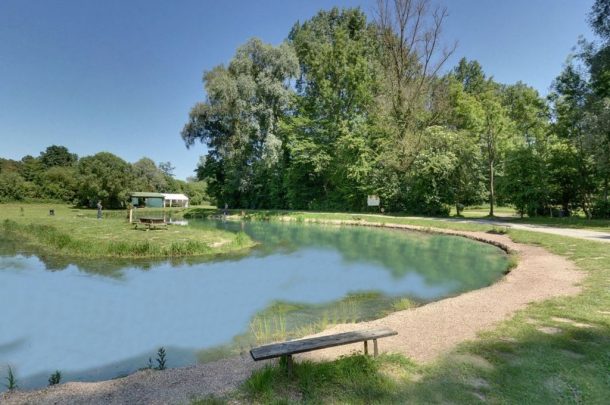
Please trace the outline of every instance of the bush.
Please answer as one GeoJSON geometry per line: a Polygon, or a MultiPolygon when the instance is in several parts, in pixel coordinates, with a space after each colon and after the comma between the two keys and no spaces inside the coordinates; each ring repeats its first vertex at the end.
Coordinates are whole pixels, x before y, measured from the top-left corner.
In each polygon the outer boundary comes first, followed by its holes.
{"type": "Polygon", "coordinates": [[[57,370],[48,378],[49,386],[50,386],[59,384],[61,380],[61,372],[58,370],[57,370]]]}
{"type": "Polygon", "coordinates": [[[600,199],[595,202],[592,209],[592,214],[593,218],[600,219],[606,219],[610,218],[610,201],[605,201],[600,199]]]}

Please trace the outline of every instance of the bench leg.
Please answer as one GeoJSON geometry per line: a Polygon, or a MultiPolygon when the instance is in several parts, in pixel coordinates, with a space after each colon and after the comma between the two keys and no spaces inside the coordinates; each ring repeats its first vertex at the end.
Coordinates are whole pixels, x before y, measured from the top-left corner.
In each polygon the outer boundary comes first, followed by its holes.
{"type": "Polygon", "coordinates": [[[364,341],[364,354],[367,355],[368,355],[368,341],[364,341]]]}
{"type": "Polygon", "coordinates": [[[290,375],[292,374],[293,368],[293,360],[292,355],[284,355],[280,357],[280,364],[284,364],[286,369],[286,372],[290,375]]]}
{"type": "Polygon", "coordinates": [[[373,340],[374,350],[374,357],[377,357],[378,355],[378,346],[377,339],[375,339],[373,340]]]}

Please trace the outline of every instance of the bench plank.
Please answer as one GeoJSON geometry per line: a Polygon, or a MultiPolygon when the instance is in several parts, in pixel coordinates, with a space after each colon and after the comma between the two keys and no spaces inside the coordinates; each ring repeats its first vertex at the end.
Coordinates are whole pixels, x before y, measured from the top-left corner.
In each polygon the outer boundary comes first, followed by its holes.
{"type": "MultiPolygon", "coordinates": [[[[167,223],[164,218],[158,218],[142,217],[138,219],[139,223],[139,224],[144,225],[146,226],[147,230],[159,228],[163,227],[162,228],[166,229],[167,225],[167,223]]],[[[136,230],[138,227],[138,223],[136,223],[135,226],[136,230]]]]}
{"type": "Polygon", "coordinates": [[[262,346],[250,350],[250,354],[255,361],[300,353],[343,345],[371,340],[375,340],[380,338],[397,335],[397,332],[388,328],[383,329],[356,331],[318,337],[290,341],[262,346]]]}

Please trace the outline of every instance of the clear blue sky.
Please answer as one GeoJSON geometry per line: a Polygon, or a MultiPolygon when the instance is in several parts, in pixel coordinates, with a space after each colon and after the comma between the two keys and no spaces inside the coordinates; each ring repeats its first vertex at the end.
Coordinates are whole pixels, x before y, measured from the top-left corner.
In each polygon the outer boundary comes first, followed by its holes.
{"type": "MultiPolygon", "coordinates": [[[[308,19],[319,10],[332,7],[360,6],[369,15],[374,8],[375,0],[278,0],[244,1],[183,0],[169,1],[137,0],[88,1],[74,0],[0,0],[0,157],[18,159],[27,154],[36,156],[50,144],[63,145],[82,156],[106,150],[133,162],[146,155],[156,161],[171,161],[176,167],[176,176],[183,179],[192,174],[200,155],[205,154],[205,146],[198,144],[189,150],[185,148],[179,134],[193,104],[203,99],[202,72],[229,60],[237,47],[254,35],[269,43],[278,44],[285,38],[295,21],[308,19]]],[[[448,6],[450,14],[443,36],[448,43],[457,40],[459,45],[451,66],[462,56],[480,61],[486,72],[500,82],[511,83],[522,80],[545,94],[580,35],[593,38],[585,19],[594,0],[440,0],[448,6]]]]}

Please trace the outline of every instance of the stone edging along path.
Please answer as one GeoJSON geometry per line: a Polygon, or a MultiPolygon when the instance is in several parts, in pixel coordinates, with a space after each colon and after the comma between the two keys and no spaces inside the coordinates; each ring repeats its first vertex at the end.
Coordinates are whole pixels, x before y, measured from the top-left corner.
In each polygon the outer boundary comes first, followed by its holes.
{"type": "MultiPolygon", "coordinates": [[[[389,327],[397,331],[398,335],[380,340],[380,351],[400,353],[419,362],[429,362],[452,349],[459,343],[476,338],[478,333],[491,328],[533,302],[539,302],[553,297],[575,295],[581,291],[579,284],[586,276],[571,261],[553,254],[539,247],[512,242],[508,236],[476,232],[466,232],[405,225],[364,223],[360,221],[334,221],[314,221],[321,224],[375,226],[394,229],[405,229],[465,237],[495,245],[518,256],[519,262],[513,270],[500,280],[490,286],[415,308],[393,313],[381,319],[363,323],[336,325],[317,335],[330,334],[363,328],[389,327]]],[[[186,403],[192,398],[211,394],[220,395],[238,387],[254,370],[262,366],[261,362],[255,363],[246,355],[216,362],[158,372],[142,371],[121,379],[89,383],[68,383],[40,390],[19,392],[0,395],[0,402],[10,404],[36,403],[41,404],[149,404],[186,403]]],[[[298,356],[302,358],[317,360],[330,360],[357,350],[361,351],[361,345],[351,345],[322,350],[298,356]]]]}

